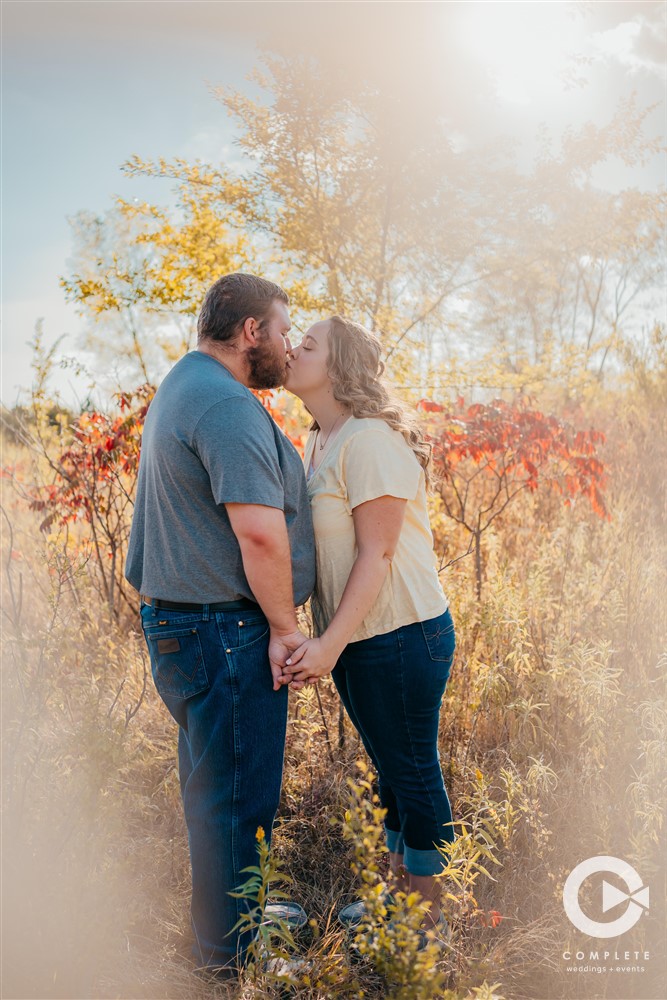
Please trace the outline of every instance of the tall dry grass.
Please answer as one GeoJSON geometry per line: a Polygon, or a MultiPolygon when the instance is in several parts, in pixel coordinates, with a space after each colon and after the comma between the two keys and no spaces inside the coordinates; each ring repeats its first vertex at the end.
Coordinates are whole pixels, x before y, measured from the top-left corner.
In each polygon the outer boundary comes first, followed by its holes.
{"type": "MultiPolygon", "coordinates": [[[[340,723],[337,699],[330,682],[292,697],[282,800],[274,841],[275,860],[293,880],[292,891],[316,922],[301,945],[313,965],[292,991],[298,997],[361,996],[501,997],[512,1000],[660,997],[664,995],[664,770],[667,556],[664,469],[667,465],[665,376],[640,370],[632,385],[615,394],[600,392],[588,407],[608,435],[610,522],[540,495],[517,502],[487,540],[485,586],[479,603],[470,559],[455,561],[444,578],[458,631],[458,652],[443,706],[440,742],[443,768],[461,834],[459,854],[451,858],[445,885],[455,947],[438,969],[441,984],[430,994],[427,979],[400,992],[390,957],[381,977],[371,963],[350,963],[334,913],[359,890],[351,869],[356,843],[343,837],[343,820],[362,747],[348,722],[340,723]],[[645,973],[599,975],[568,973],[562,953],[586,943],[565,918],[561,900],[563,880],[578,861],[602,853],[630,860],[651,888],[651,909],[622,940],[623,951],[650,951],[645,973]],[[487,875],[471,863],[475,844],[485,844],[487,875]]],[[[175,729],[152,687],[137,620],[110,621],[96,596],[80,526],[43,536],[21,495],[35,471],[30,454],[6,438],[3,459],[20,488],[4,479],[3,620],[3,917],[2,994],[5,998],[179,998],[278,995],[280,987],[264,976],[236,987],[210,987],[191,977],[188,955],[188,857],[175,765],[175,729]]],[[[436,538],[446,560],[465,550],[468,543],[435,514],[436,538]]],[[[352,815],[363,815],[364,801],[355,802],[352,815]]],[[[379,878],[387,860],[378,856],[379,878]]]]}

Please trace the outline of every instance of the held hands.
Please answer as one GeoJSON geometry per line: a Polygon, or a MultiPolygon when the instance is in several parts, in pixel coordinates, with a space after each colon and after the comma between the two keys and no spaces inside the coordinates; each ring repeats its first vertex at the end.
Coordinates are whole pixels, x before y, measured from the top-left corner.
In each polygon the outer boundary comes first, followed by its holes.
{"type": "Polygon", "coordinates": [[[326,640],[326,635],[319,638],[308,639],[299,646],[286,660],[283,670],[283,683],[287,683],[296,690],[308,683],[313,684],[319,679],[331,673],[338,659],[339,651],[332,648],[326,640]]]}
{"type": "MultiPolygon", "coordinates": [[[[281,685],[291,681],[291,677],[285,675],[285,662],[295,650],[303,644],[307,638],[303,633],[297,630],[287,634],[279,634],[271,630],[269,645],[269,657],[274,691],[280,690],[281,685]]],[[[297,686],[302,687],[303,683],[297,686]]]]}

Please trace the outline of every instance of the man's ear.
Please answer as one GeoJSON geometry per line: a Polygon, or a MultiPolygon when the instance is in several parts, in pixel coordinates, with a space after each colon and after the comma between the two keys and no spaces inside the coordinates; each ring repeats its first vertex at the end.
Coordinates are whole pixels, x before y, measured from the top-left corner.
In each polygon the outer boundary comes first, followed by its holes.
{"type": "Polygon", "coordinates": [[[255,318],[251,317],[247,317],[243,324],[242,333],[242,340],[250,344],[251,346],[255,344],[257,339],[257,334],[259,326],[255,318]]]}

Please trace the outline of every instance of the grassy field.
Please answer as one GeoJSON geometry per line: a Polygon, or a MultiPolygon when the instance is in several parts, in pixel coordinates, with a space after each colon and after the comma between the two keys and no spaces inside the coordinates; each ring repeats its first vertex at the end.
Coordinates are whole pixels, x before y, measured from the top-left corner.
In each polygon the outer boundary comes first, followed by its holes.
{"type": "MultiPolygon", "coordinates": [[[[293,986],[293,996],[500,998],[507,1000],[656,999],[664,996],[665,708],[667,549],[664,471],[667,465],[665,372],[641,373],[624,390],[599,392],[589,408],[590,420],[607,433],[609,521],[594,516],[581,502],[567,509],[554,494],[524,494],[485,538],[485,585],[478,601],[472,557],[461,558],[468,539],[433,506],[436,543],[449,567],[442,575],[457,627],[458,649],[442,712],[440,743],[443,769],[461,836],[445,880],[454,947],[444,960],[416,966],[411,944],[388,940],[383,963],[349,962],[334,914],[359,888],[351,866],[356,856],[382,873],[387,860],[374,849],[378,821],[364,788],[356,797],[347,780],[358,782],[362,749],[328,681],[292,697],[282,801],[274,839],[276,864],[292,879],[290,890],[315,921],[301,947],[313,965],[293,986]],[[561,897],[564,878],[580,860],[603,853],[626,858],[651,886],[651,909],[623,938],[604,945],[612,952],[649,952],[649,959],[612,964],[644,967],[644,972],[570,972],[562,954],[591,944],[565,918],[561,897]]],[[[7,435],[4,446],[3,655],[3,998],[205,998],[217,996],[279,996],[281,987],[262,974],[233,988],[205,986],[189,974],[188,857],[175,765],[175,728],[154,691],[138,620],[128,612],[113,620],[96,594],[94,567],[82,523],[39,531],[40,516],[25,503],[38,459],[7,435]]]]}

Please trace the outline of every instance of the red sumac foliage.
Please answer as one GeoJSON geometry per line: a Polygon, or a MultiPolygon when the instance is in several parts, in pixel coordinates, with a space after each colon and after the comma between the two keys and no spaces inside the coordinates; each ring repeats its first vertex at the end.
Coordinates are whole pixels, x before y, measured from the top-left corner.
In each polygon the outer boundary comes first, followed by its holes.
{"type": "Polygon", "coordinates": [[[120,597],[130,604],[123,576],[123,567],[139,459],[143,422],[155,390],[147,383],[131,393],[122,393],[116,396],[120,413],[114,416],[96,411],[83,411],[70,427],[72,440],[57,458],[47,455],[54,479],[38,490],[30,501],[32,509],[45,512],[40,528],[46,532],[55,523],[65,524],[74,521],[83,521],[89,528],[88,544],[98,572],[91,577],[113,614],[117,614],[120,597]]]}
{"type": "Polygon", "coordinates": [[[608,517],[602,491],[606,480],[604,465],[597,455],[597,447],[604,442],[604,435],[598,430],[578,430],[554,415],[546,415],[531,406],[529,400],[523,397],[511,402],[499,398],[487,404],[466,405],[462,397],[449,407],[424,399],[417,407],[428,416],[426,422],[433,450],[434,465],[442,480],[441,495],[446,513],[470,532],[475,542],[478,594],[481,590],[481,567],[480,538],[495,518],[499,516],[522,490],[536,491],[541,484],[556,491],[570,504],[578,496],[585,497],[599,516],[608,517]]]}
{"type": "Polygon", "coordinates": [[[82,518],[92,524],[114,511],[119,515],[132,500],[133,484],[138,467],[143,422],[155,388],[146,384],[131,393],[121,393],[116,396],[121,413],[115,417],[96,411],[83,411],[70,428],[73,439],[57,459],[50,459],[55,481],[41,489],[31,502],[31,508],[47,513],[40,527],[47,531],[54,521],[64,523],[82,518]]]}
{"type": "Polygon", "coordinates": [[[482,927],[486,927],[495,928],[500,925],[500,924],[504,918],[497,910],[486,911],[480,910],[477,913],[479,921],[482,927]]]}

